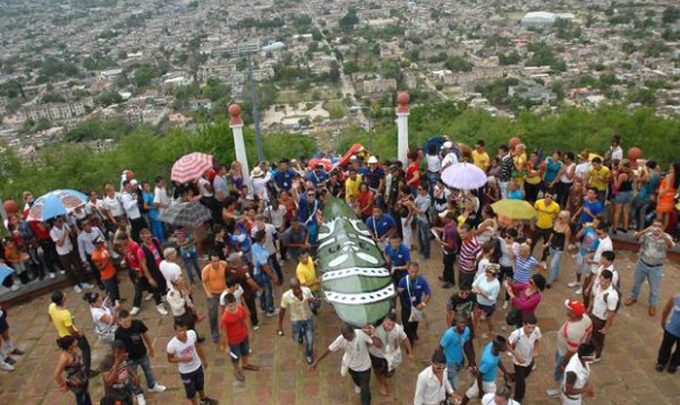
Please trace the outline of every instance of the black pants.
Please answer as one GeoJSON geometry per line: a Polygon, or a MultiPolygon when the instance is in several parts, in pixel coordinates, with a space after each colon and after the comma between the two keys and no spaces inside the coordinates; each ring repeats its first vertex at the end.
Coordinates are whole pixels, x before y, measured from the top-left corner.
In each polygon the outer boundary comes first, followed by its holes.
{"type": "Polygon", "coordinates": [[[140,243],[140,239],[139,235],[141,230],[144,228],[148,228],[143,216],[138,217],[140,218],[133,219],[129,219],[129,220],[131,227],[131,235],[133,240],[139,243],[140,243]]]}
{"type": "Polygon", "coordinates": [[[89,343],[87,339],[83,334],[78,338],[77,345],[82,353],[83,363],[87,371],[92,370],[91,365],[91,351],[89,343]]]}
{"type": "Polygon", "coordinates": [[[561,207],[566,207],[569,195],[570,188],[573,183],[564,183],[559,180],[556,184],[556,190],[557,198],[556,200],[561,207]]]}
{"type": "Polygon", "coordinates": [[[74,285],[78,285],[85,281],[82,266],[75,252],[71,251],[70,253],[63,255],[58,256],[60,262],[63,268],[74,285]]]}
{"type": "Polygon", "coordinates": [[[458,277],[459,281],[459,288],[461,289],[465,289],[470,290],[474,281],[475,271],[471,272],[465,271],[459,268],[459,273],[458,277]]]}
{"type": "Polygon", "coordinates": [[[153,294],[154,300],[157,305],[161,304],[161,297],[159,289],[157,287],[153,287],[145,277],[140,275],[136,270],[131,269],[129,272],[130,277],[134,283],[135,287],[135,291],[133,301],[133,306],[141,309],[141,304],[143,291],[147,291],[153,294]]]}
{"type": "Polygon", "coordinates": [[[371,369],[370,368],[364,371],[355,371],[349,368],[349,373],[355,385],[361,387],[361,392],[360,397],[362,405],[368,405],[371,403],[370,382],[371,369]]]}
{"type": "MultiPolygon", "coordinates": [[[[531,236],[532,241],[531,242],[531,254],[533,254],[534,249],[540,239],[542,238],[544,243],[548,241],[552,232],[552,228],[543,229],[543,228],[536,227],[531,236]]],[[[549,249],[544,247],[540,261],[546,261],[549,253],[549,249]]]]}
{"type": "Polygon", "coordinates": [[[87,261],[90,267],[92,273],[99,287],[103,287],[103,284],[101,279],[101,275],[99,270],[93,261],[91,257],[91,254],[87,254],[87,261]]]}
{"type": "Polygon", "coordinates": [[[592,322],[592,328],[593,326],[590,342],[594,347],[596,357],[600,359],[604,346],[606,336],[599,331],[605,326],[606,322],[591,314],[590,315],[592,322]]]}
{"type": "Polygon", "coordinates": [[[529,366],[520,366],[514,363],[515,379],[515,390],[514,394],[513,399],[519,403],[522,402],[525,395],[526,389],[526,378],[530,375],[532,370],[534,366],[534,362],[533,360],[529,366]]]}
{"type": "Polygon", "coordinates": [[[669,366],[676,368],[680,366],[680,337],[675,336],[671,334],[664,330],[664,335],[659,351],[658,355],[657,364],[664,366],[670,362],[669,366]],[[676,347],[671,357],[671,352],[674,346],[676,347]]]}
{"type": "Polygon", "coordinates": [[[417,333],[419,322],[408,322],[411,314],[411,306],[402,306],[401,315],[402,322],[404,329],[404,331],[408,338],[411,345],[413,345],[418,336],[417,333]]]}
{"type": "MultiPolygon", "coordinates": [[[[507,278],[510,282],[512,282],[514,275],[514,271],[512,266],[500,266],[500,272],[498,276],[498,279],[501,285],[503,285],[503,281],[507,278]]],[[[505,295],[505,299],[510,301],[510,297],[506,290],[505,295]]]]}
{"type": "Polygon", "coordinates": [[[529,183],[525,181],[524,186],[526,201],[530,202],[533,205],[537,199],[539,191],[540,191],[541,185],[540,183],[534,185],[529,183]]]}
{"type": "Polygon", "coordinates": [[[247,307],[250,313],[250,318],[252,327],[253,326],[257,326],[259,323],[257,312],[256,297],[253,295],[244,295],[244,299],[247,307]]]}
{"type": "Polygon", "coordinates": [[[444,265],[443,276],[444,282],[450,283],[454,285],[456,284],[455,277],[454,266],[456,259],[456,253],[443,253],[443,267],[444,265]]]}
{"type": "Polygon", "coordinates": [[[49,238],[47,239],[38,239],[38,243],[43,250],[43,257],[46,270],[51,273],[56,273],[58,269],[59,264],[54,242],[49,238]]]}
{"type": "Polygon", "coordinates": [[[269,262],[276,273],[278,278],[278,285],[282,285],[284,281],[281,267],[277,259],[276,254],[275,252],[274,254],[270,255],[269,258],[269,262]]]}

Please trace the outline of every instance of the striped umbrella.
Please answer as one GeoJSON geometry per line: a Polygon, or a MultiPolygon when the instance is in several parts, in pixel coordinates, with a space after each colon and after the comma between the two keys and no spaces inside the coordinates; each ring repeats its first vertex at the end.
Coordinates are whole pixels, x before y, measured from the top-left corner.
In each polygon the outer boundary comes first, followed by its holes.
{"type": "Polygon", "coordinates": [[[173,164],[171,175],[171,180],[178,183],[186,183],[199,178],[208,170],[213,167],[213,159],[212,155],[196,152],[194,152],[183,156],[173,164]]]}
{"type": "Polygon", "coordinates": [[[85,205],[88,199],[86,195],[78,191],[69,189],[63,189],[50,192],[36,199],[29,211],[27,217],[27,221],[45,221],[52,218],[72,212],[76,208],[85,205]]]}
{"type": "Polygon", "coordinates": [[[183,202],[174,204],[162,211],[159,216],[159,220],[176,226],[191,227],[196,228],[212,218],[210,210],[201,204],[196,202],[183,202]]]}

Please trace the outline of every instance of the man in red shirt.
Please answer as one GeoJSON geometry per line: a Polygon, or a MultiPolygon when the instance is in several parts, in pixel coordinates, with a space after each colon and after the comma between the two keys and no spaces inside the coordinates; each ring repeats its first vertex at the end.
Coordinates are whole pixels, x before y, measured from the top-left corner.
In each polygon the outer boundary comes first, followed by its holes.
{"type": "Polygon", "coordinates": [[[246,380],[242,370],[258,371],[259,367],[248,363],[249,347],[248,334],[249,330],[247,321],[248,315],[243,306],[239,304],[234,295],[230,293],[225,296],[226,308],[221,320],[220,326],[224,333],[221,343],[221,349],[228,352],[232,360],[234,367],[234,375],[237,380],[242,382],[246,380]]]}
{"type": "Polygon", "coordinates": [[[407,168],[405,177],[407,184],[410,188],[415,197],[417,188],[421,183],[420,173],[419,171],[418,152],[413,151],[409,152],[407,156],[409,164],[407,168]]]}
{"type": "MultiPolygon", "coordinates": [[[[145,290],[151,293],[158,308],[160,308],[167,314],[167,312],[162,306],[161,297],[155,281],[150,275],[145,272],[139,257],[145,258],[142,248],[136,242],[132,241],[126,233],[120,233],[116,235],[115,244],[116,248],[124,258],[128,266],[130,279],[135,284],[135,292],[133,300],[133,306],[129,314],[134,315],[140,312],[143,291],[145,290]]],[[[160,309],[157,311],[161,313],[160,309]]]]}

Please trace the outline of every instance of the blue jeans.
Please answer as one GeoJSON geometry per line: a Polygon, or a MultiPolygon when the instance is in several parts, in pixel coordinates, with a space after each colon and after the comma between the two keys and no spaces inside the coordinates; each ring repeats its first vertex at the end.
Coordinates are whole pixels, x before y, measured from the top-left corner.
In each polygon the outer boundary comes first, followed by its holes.
{"type": "Polygon", "coordinates": [[[152,229],[150,229],[154,237],[162,244],[165,240],[165,234],[164,227],[163,223],[156,219],[149,218],[150,228],[152,229]]]}
{"type": "Polygon", "coordinates": [[[186,249],[180,248],[181,255],[190,281],[193,285],[194,281],[194,276],[193,272],[195,272],[200,282],[201,276],[201,271],[196,246],[191,247],[186,249]]]}
{"type": "Polygon", "coordinates": [[[101,280],[105,288],[105,290],[108,294],[111,300],[114,302],[119,299],[119,294],[118,281],[115,275],[109,279],[101,280]]]}
{"type": "Polygon", "coordinates": [[[635,271],[634,282],[631,292],[631,297],[636,300],[639,296],[640,290],[645,278],[648,280],[650,289],[649,296],[649,306],[655,307],[658,305],[659,297],[659,287],[663,274],[663,270],[662,266],[651,267],[639,260],[638,260],[635,271]]]}
{"type": "Polygon", "coordinates": [[[430,258],[430,226],[429,222],[416,218],[417,231],[417,235],[421,254],[426,258],[430,258]]]}
{"type": "Polygon", "coordinates": [[[555,365],[554,374],[553,376],[555,381],[559,384],[561,384],[563,380],[564,376],[564,372],[562,371],[560,367],[562,360],[564,356],[561,356],[556,350],[555,355],[555,365]]]}
{"type": "Polygon", "coordinates": [[[262,310],[266,313],[271,314],[275,311],[274,305],[273,294],[273,289],[271,280],[267,274],[263,273],[258,274],[254,276],[255,281],[259,284],[262,289],[260,296],[260,306],[262,310]]]}
{"type": "Polygon", "coordinates": [[[312,318],[307,320],[293,321],[291,326],[292,330],[292,338],[296,343],[299,339],[301,334],[303,334],[306,346],[305,351],[305,355],[312,357],[313,355],[313,322],[312,318]]]}
{"type": "Polygon", "coordinates": [[[462,367],[462,364],[448,364],[447,367],[447,378],[454,390],[454,391],[458,391],[458,378],[460,371],[462,367]]]}
{"type": "Polygon", "coordinates": [[[563,254],[563,250],[558,250],[551,247],[550,248],[551,261],[550,264],[550,270],[548,280],[549,285],[558,279],[559,279],[560,273],[560,262],[563,254]]]}
{"type": "Polygon", "coordinates": [[[136,373],[138,366],[142,366],[141,367],[146,379],[148,388],[153,389],[156,384],[153,374],[150,362],[148,355],[146,355],[140,359],[134,360],[128,358],[127,363],[131,370],[136,373]]]}

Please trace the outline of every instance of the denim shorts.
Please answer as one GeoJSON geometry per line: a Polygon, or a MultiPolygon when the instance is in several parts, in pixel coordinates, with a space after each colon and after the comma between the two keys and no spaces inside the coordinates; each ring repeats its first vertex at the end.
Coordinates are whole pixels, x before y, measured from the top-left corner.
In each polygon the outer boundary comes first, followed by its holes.
{"type": "Polygon", "coordinates": [[[618,191],[614,197],[614,203],[619,204],[627,204],[632,202],[633,198],[633,192],[631,191],[622,191],[624,192],[618,191]]]}
{"type": "Polygon", "coordinates": [[[248,356],[250,351],[248,338],[244,340],[244,341],[238,344],[229,344],[230,352],[230,356],[232,361],[236,362],[243,356],[248,356]]]}

